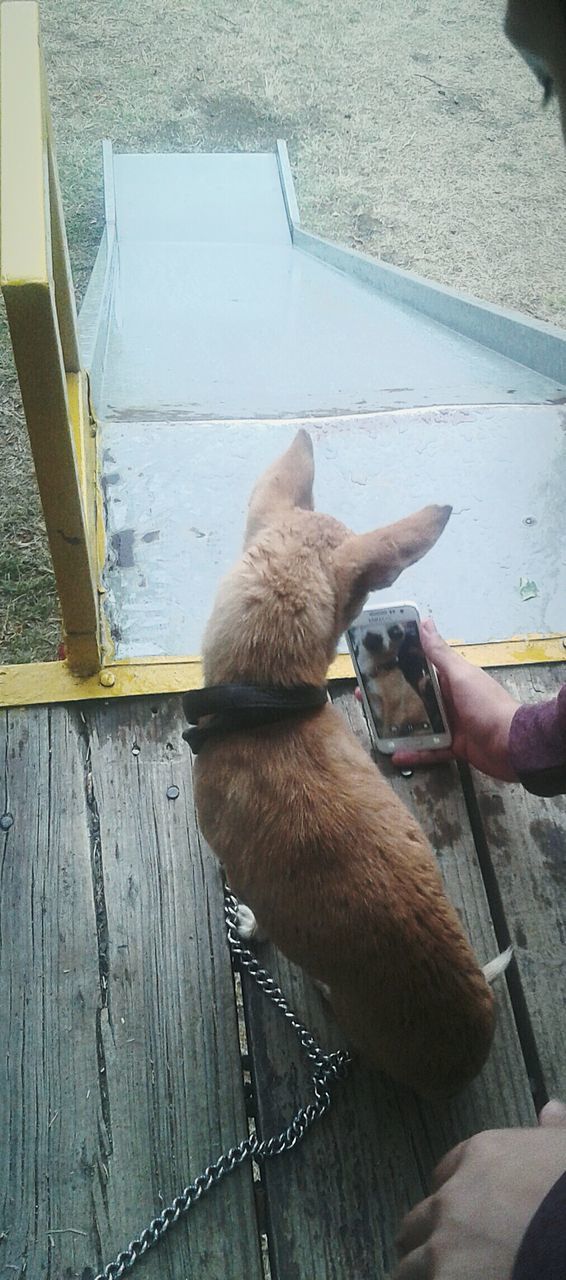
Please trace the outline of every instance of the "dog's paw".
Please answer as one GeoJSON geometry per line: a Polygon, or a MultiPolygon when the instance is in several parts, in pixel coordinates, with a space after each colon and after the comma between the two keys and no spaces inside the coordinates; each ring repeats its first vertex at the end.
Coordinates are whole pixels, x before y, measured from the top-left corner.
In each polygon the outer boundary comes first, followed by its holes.
{"type": "Polygon", "coordinates": [[[241,941],[246,942],[260,942],[264,940],[266,935],[261,931],[255,916],[251,909],[243,903],[239,903],[236,915],[236,930],[241,941]]]}

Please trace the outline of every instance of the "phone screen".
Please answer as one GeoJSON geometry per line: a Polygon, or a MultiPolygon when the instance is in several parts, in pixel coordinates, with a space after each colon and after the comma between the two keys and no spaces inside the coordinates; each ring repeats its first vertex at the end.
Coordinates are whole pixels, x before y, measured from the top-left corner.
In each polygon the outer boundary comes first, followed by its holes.
{"type": "Polygon", "coordinates": [[[426,658],[420,642],[417,611],[414,606],[398,605],[367,611],[356,620],[347,633],[348,644],[356,670],[366,708],[372,719],[380,748],[391,753],[401,742],[409,748],[448,746],[451,740],[442,706],[436,676],[426,658]]]}

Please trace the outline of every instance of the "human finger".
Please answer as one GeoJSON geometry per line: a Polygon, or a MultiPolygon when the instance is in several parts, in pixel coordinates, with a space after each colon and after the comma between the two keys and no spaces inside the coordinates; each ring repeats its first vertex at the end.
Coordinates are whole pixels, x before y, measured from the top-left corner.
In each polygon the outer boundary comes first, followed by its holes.
{"type": "Polygon", "coordinates": [[[444,674],[449,681],[452,676],[465,671],[469,672],[470,664],[449,645],[438,632],[432,618],[426,618],[420,622],[420,636],[423,649],[427,657],[439,671],[441,678],[444,674]]]}
{"type": "Polygon", "coordinates": [[[431,1253],[428,1242],[403,1258],[393,1273],[392,1280],[433,1280],[433,1265],[431,1253]]]}
{"type": "Polygon", "coordinates": [[[465,1153],[467,1142],[462,1142],[448,1152],[434,1169],[431,1181],[433,1191],[438,1191],[455,1173],[460,1166],[465,1153]]]}
{"type": "Polygon", "coordinates": [[[436,669],[441,692],[450,726],[453,727],[457,720],[457,716],[452,689],[452,679],[463,674],[468,674],[470,666],[460,655],[456,654],[437,632],[433,619],[424,619],[420,624],[420,633],[423,650],[427,658],[436,669]]]}
{"type": "Polygon", "coordinates": [[[435,765],[452,761],[455,758],[450,748],[443,748],[438,750],[408,751],[398,751],[392,754],[392,760],[393,764],[401,768],[409,768],[421,766],[435,765]]]}
{"type": "Polygon", "coordinates": [[[430,1237],[435,1226],[436,1216],[433,1200],[429,1197],[416,1205],[404,1218],[396,1237],[395,1242],[399,1257],[402,1258],[421,1247],[430,1237]]]}

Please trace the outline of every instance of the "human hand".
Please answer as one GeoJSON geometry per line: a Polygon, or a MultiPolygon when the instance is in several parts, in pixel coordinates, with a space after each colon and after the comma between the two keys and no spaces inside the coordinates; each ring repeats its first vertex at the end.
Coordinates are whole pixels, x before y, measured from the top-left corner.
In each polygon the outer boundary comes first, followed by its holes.
{"type": "Polygon", "coordinates": [[[440,636],[431,618],[420,622],[420,637],[425,654],[437,669],[442,694],[452,735],[452,748],[426,751],[397,751],[392,757],[393,763],[401,767],[436,764],[455,758],[470,764],[489,776],[507,781],[517,780],[510,761],[508,745],[511,722],[519,705],[507,691],[482,669],[473,665],[454,651],[440,636]]]}
{"type": "Polygon", "coordinates": [[[541,1111],[538,1129],[517,1129],[481,1132],[449,1152],[436,1169],[433,1181],[433,1194],[414,1208],[404,1220],[397,1241],[400,1261],[392,1280],[510,1280],[515,1259],[527,1227],[542,1201],[566,1168],[566,1106],[553,1100],[541,1111]]]}

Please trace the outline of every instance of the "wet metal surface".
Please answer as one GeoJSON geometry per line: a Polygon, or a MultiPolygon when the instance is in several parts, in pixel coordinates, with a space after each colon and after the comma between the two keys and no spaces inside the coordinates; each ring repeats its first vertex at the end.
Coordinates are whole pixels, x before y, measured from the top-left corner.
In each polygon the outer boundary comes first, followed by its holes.
{"type": "MultiPolygon", "coordinates": [[[[435,549],[386,592],[378,600],[414,599],[452,639],[479,643],[523,633],[562,631],[566,596],[566,533],[562,507],[566,490],[566,410],[561,406],[479,407],[384,413],[366,417],[306,421],[315,449],[315,504],[360,532],[396,519],[431,501],[452,503],[455,512],[435,549]]],[[[109,424],[105,429],[107,461],[115,480],[107,489],[107,523],[111,550],[105,580],[118,655],[199,653],[202,634],[221,577],[240,553],[248,496],[259,474],[293,438],[296,422],[163,423],[109,424]],[[114,549],[126,547],[124,560],[114,549]]]]}
{"type": "Polygon", "coordinates": [[[112,304],[104,314],[104,360],[94,389],[97,412],[105,420],[119,421],[321,415],[444,403],[536,403],[554,398],[565,389],[556,381],[513,361],[379,290],[293,246],[276,154],[114,156],[104,181],[113,183],[117,241],[112,279],[112,304]]]}
{"type": "Polygon", "coordinates": [[[120,243],[119,266],[115,287],[115,318],[110,328],[102,394],[103,416],[110,420],[281,416],[305,416],[446,403],[541,402],[557,394],[557,384],[397,302],[375,294],[372,290],[288,245],[145,243],[120,243]]]}
{"type": "Polygon", "coordinates": [[[452,502],[455,512],[439,545],[384,598],[415,598],[451,638],[472,643],[563,629],[566,592],[562,505],[566,481],[564,442],[566,347],[559,332],[468,299],[308,235],[286,213],[295,207],[288,162],[279,154],[114,156],[108,143],[104,152],[107,228],[81,316],[81,339],[99,425],[99,452],[107,525],[106,604],[118,657],[197,653],[219,579],[239,553],[247,500],[258,475],[290,441],[303,418],[315,443],[317,504],[358,531],[381,525],[431,501],[452,502]]]}

